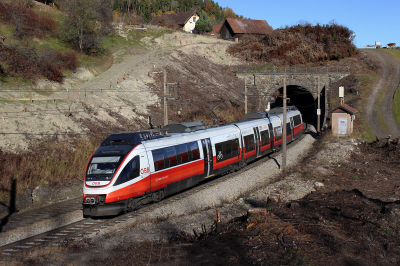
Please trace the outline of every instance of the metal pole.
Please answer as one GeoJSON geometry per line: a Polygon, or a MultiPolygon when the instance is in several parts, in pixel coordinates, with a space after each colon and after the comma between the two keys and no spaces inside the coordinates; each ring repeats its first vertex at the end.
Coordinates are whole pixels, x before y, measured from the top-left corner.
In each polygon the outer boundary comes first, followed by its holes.
{"type": "Polygon", "coordinates": [[[281,169],[285,169],[287,167],[286,162],[286,141],[287,131],[286,126],[287,114],[286,107],[287,109],[286,100],[287,95],[286,90],[286,74],[284,74],[284,78],[283,97],[283,128],[282,137],[283,141],[282,146],[282,164],[281,169]]]}
{"type": "Polygon", "coordinates": [[[166,80],[167,82],[167,76],[166,69],[164,69],[164,126],[167,125],[168,125],[168,116],[167,99],[168,95],[167,94],[167,85],[166,80]]]}
{"type": "Polygon", "coordinates": [[[247,114],[248,110],[248,102],[247,93],[248,95],[247,86],[247,74],[245,77],[245,114],[247,114]]]}
{"type": "Polygon", "coordinates": [[[320,76],[316,77],[318,78],[318,83],[317,87],[318,86],[317,90],[318,96],[317,94],[318,98],[318,109],[319,111],[317,111],[318,113],[317,118],[318,116],[317,120],[318,118],[317,125],[317,131],[319,134],[320,130],[320,80],[320,76]]]}

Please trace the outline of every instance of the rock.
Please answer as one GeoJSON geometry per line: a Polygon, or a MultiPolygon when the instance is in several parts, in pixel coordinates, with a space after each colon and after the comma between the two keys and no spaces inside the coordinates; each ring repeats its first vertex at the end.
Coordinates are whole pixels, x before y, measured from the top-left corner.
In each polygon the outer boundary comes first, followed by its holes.
{"type": "Polygon", "coordinates": [[[324,184],[320,182],[316,182],[313,184],[317,187],[323,187],[324,185],[324,184]]]}
{"type": "Polygon", "coordinates": [[[384,210],[388,215],[389,216],[391,221],[397,223],[399,223],[400,221],[400,207],[395,204],[391,204],[386,206],[385,206],[384,210]]]}
{"type": "Polygon", "coordinates": [[[51,198],[51,194],[52,194],[51,188],[50,188],[46,186],[40,185],[36,187],[35,187],[32,193],[32,200],[34,203],[39,202],[43,202],[48,200],[51,198]]]}
{"type": "Polygon", "coordinates": [[[268,196],[267,203],[273,202],[276,203],[281,203],[281,201],[280,196],[276,195],[270,195],[272,196],[268,196]]]}

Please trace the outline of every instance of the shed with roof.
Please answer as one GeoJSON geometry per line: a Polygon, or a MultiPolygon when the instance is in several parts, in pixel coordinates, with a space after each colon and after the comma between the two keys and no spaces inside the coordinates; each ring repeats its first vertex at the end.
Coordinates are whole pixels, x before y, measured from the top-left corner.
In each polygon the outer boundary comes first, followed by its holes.
{"type": "Polygon", "coordinates": [[[215,36],[219,36],[219,33],[221,28],[223,24],[215,24],[217,25],[213,25],[213,30],[208,34],[215,36]]]}
{"type": "Polygon", "coordinates": [[[353,108],[349,106],[346,104],[342,104],[338,106],[329,111],[329,113],[332,113],[332,131],[334,135],[351,135],[353,132],[353,123],[355,119],[355,114],[357,111],[353,108]]]}
{"type": "Polygon", "coordinates": [[[157,16],[152,19],[149,24],[152,25],[169,27],[170,28],[182,29],[184,31],[192,33],[192,32],[195,28],[196,21],[200,18],[199,17],[196,11],[197,10],[191,10],[193,11],[181,12],[173,14],[168,14],[160,16],[157,16]]]}
{"type": "Polygon", "coordinates": [[[272,27],[264,20],[239,19],[227,18],[219,31],[222,39],[229,40],[241,39],[245,35],[252,35],[262,37],[272,31],[272,27]]]}

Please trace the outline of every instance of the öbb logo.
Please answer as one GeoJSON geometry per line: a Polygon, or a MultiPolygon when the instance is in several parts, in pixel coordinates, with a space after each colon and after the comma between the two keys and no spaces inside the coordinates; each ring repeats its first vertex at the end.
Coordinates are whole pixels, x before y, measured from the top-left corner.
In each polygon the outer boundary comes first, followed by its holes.
{"type": "Polygon", "coordinates": [[[140,174],[145,174],[150,172],[149,167],[145,168],[142,168],[140,172],[142,173],[140,174]]]}

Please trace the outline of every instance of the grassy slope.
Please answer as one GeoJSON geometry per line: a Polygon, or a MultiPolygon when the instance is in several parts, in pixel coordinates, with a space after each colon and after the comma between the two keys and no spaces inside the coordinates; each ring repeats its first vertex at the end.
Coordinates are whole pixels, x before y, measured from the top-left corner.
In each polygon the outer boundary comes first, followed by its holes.
{"type": "MultiPolygon", "coordinates": [[[[394,96],[393,103],[393,112],[398,123],[400,124],[400,83],[399,86],[394,96]]],[[[382,49],[382,51],[384,51],[390,54],[400,62],[400,50],[398,49],[382,49]]]]}

